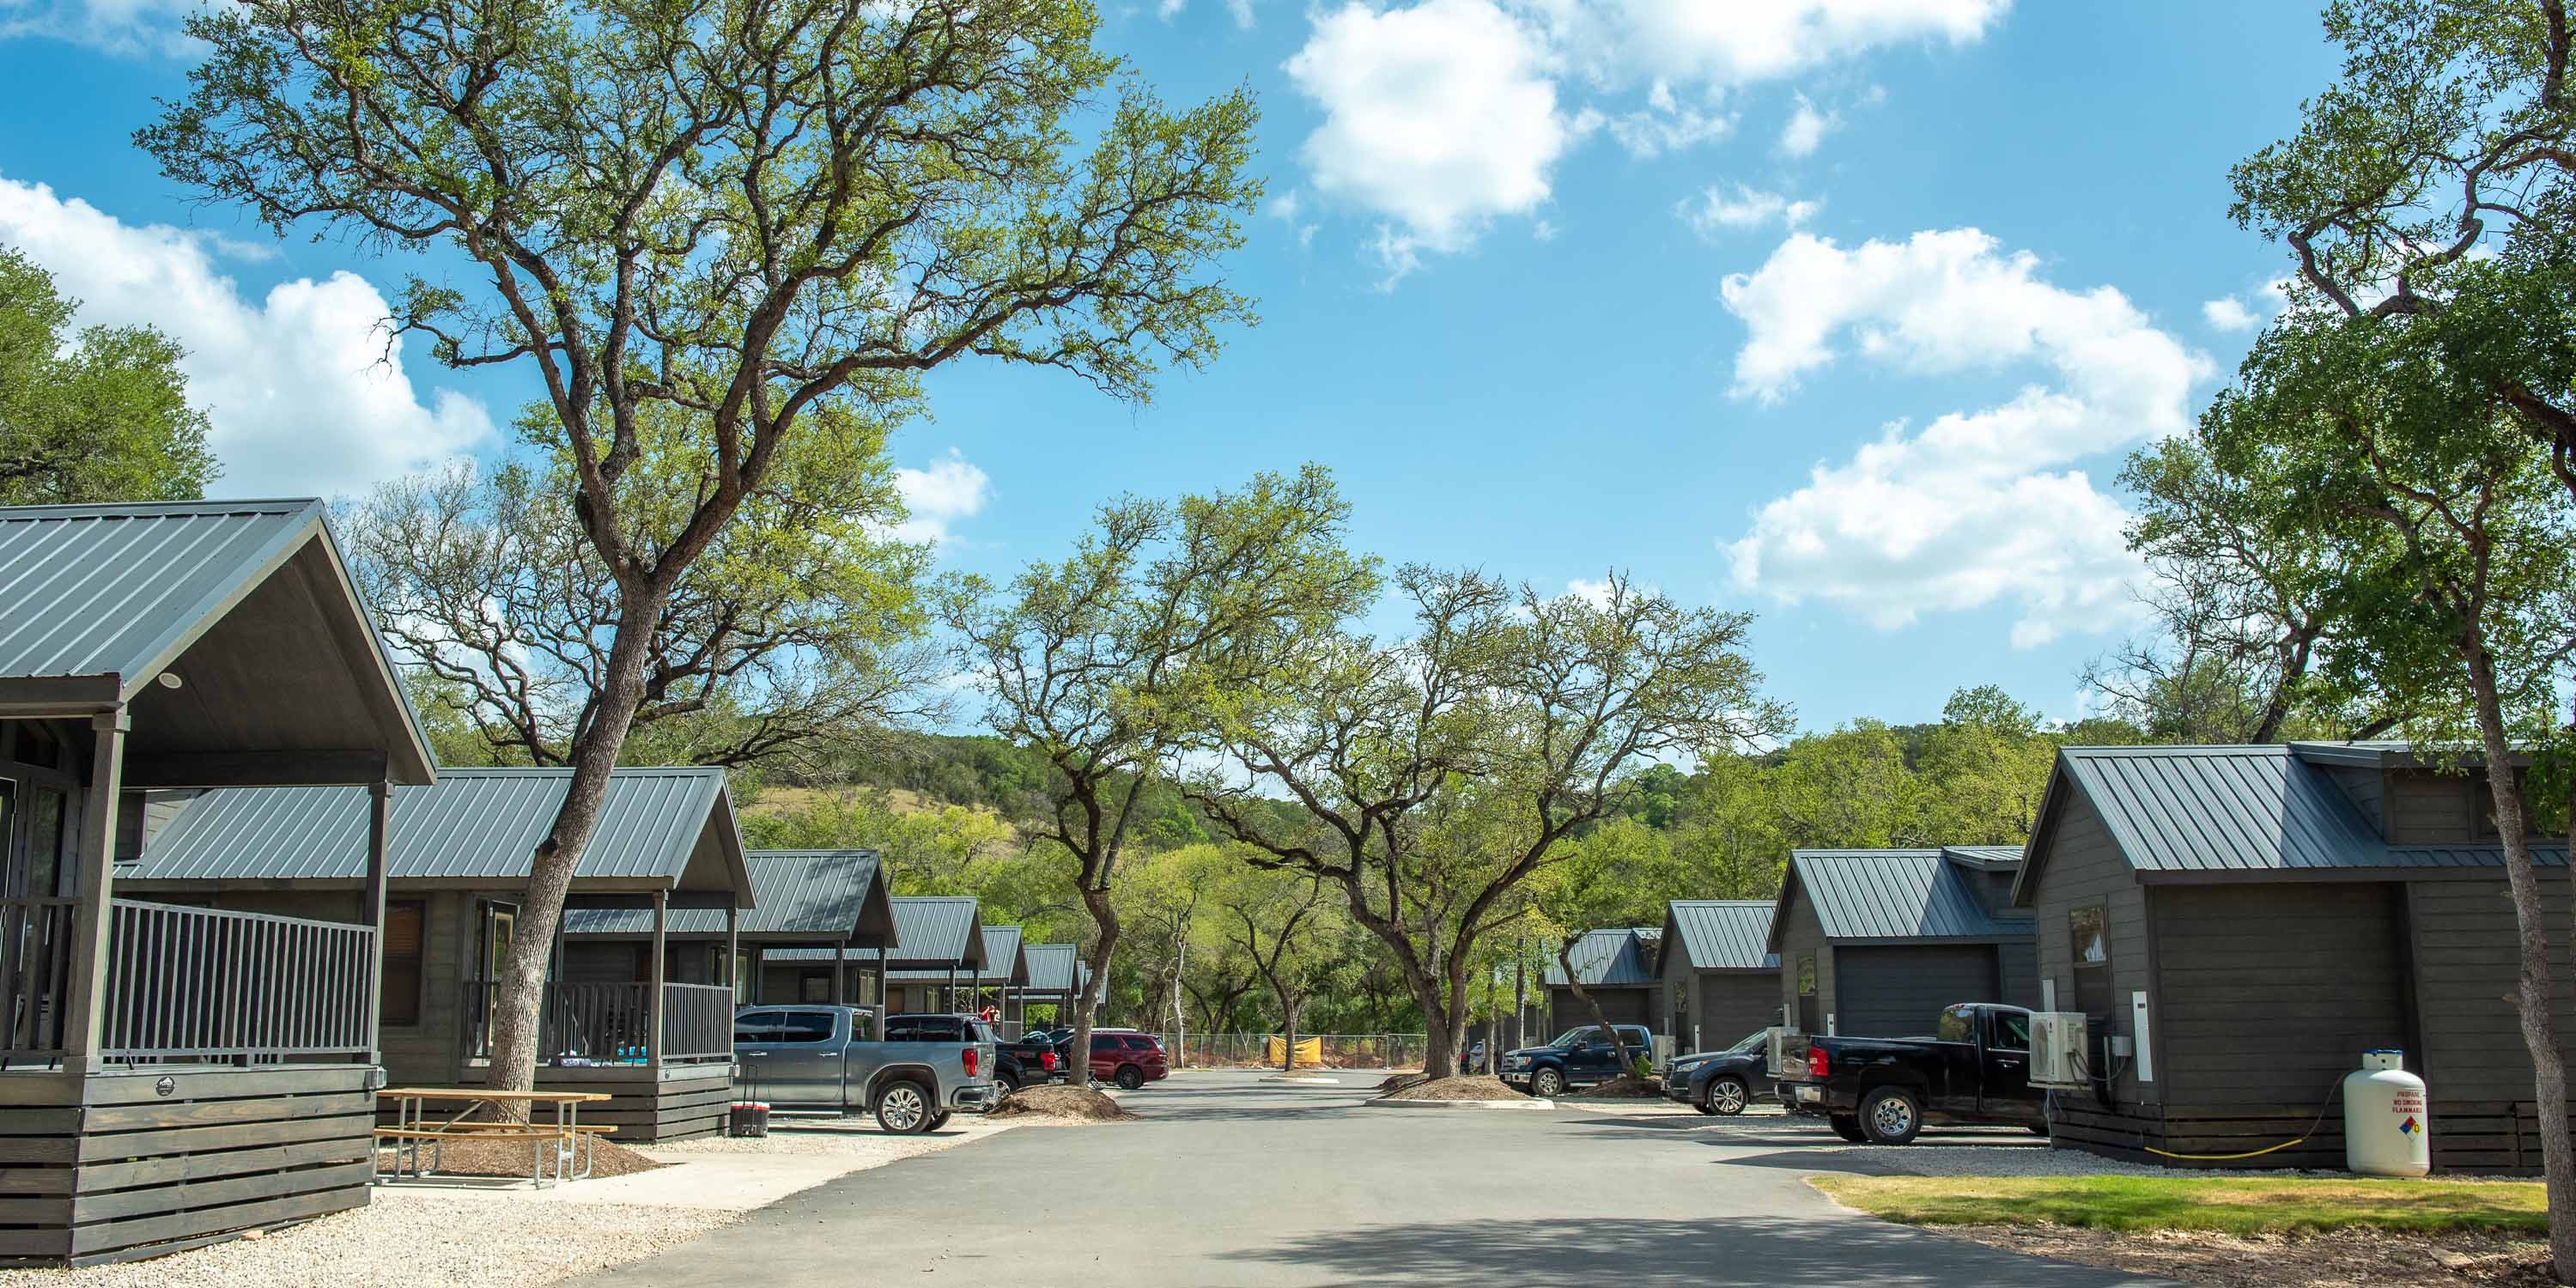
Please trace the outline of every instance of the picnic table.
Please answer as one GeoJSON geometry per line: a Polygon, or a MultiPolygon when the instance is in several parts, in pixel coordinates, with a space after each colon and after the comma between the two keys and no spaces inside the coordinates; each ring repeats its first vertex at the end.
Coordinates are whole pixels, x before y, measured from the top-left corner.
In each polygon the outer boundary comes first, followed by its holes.
{"type": "Polygon", "coordinates": [[[438,1171],[446,1142],[464,1140],[529,1142],[532,1148],[531,1183],[541,1188],[548,1183],[546,1164],[552,1154],[555,1181],[587,1178],[593,1169],[589,1142],[615,1131],[614,1125],[581,1125],[578,1119],[580,1105],[612,1099],[606,1093],[553,1091],[506,1091],[489,1088],[402,1087],[379,1090],[378,1101],[394,1103],[397,1124],[374,1129],[376,1141],[391,1148],[393,1165],[388,1171],[378,1150],[372,1177],[378,1184],[408,1175],[416,1180],[438,1171]],[[433,1123],[425,1108],[432,1101],[460,1106],[433,1123]],[[538,1106],[551,1106],[552,1121],[539,1122],[535,1112],[538,1106]],[[473,1117],[484,1110],[503,1110],[499,1120],[473,1117]],[[430,1146],[428,1167],[422,1168],[421,1146],[430,1146]],[[577,1173],[571,1169],[576,1155],[581,1159],[577,1173]]]}

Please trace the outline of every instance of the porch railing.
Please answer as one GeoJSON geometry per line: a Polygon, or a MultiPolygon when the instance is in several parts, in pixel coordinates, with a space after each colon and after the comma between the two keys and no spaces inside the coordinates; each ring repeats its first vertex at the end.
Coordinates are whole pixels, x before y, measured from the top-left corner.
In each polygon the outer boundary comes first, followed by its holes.
{"type": "Polygon", "coordinates": [[[369,1055],[372,1047],[370,994],[375,930],[363,925],[111,899],[106,989],[102,1007],[99,1053],[105,1059],[144,1062],[180,1060],[253,1064],[369,1055]]]}
{"type": "MultiPolygon", "coordinates": [[[[651,1045],[650,983],[557,982],[546,985],[539,1050],[541,1061],[560,1067],[648,1063],[651,1045]]],[[[731,1058],[732,989],[724,986],[664,984],[664,1061],[731,1058]]],[[[464,1008],[466,1049],[478,1060],[490,1057],[491,1015],[498,985],[470,985],[480,1002],[464,1008]]]]}
{"type": "Polygon", "coordinates": [[[8,1008],[0,1020],[0,1061],[50,1061],[63,1057],[63,1017],[73,955],[78,899],[69,897],[0,897],[0,1005],[8,1008]]]}

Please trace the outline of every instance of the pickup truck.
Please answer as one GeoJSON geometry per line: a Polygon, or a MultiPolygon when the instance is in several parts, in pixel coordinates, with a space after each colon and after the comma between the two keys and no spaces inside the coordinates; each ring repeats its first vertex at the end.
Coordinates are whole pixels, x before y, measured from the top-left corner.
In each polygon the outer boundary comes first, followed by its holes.
{"type": "MultiPolygon", "coordinates": [[[[1499,1078],[1506,1084],[1540,1098],[1550,1098],[1572,1088],[1611,1081],[1623,1073],[1619,1049],[1597,1025],[1587,1024],[1571,1029],[1544,1046],[1523,1048],[1504,1052],[1499,1078]]],[[[1617,1025],[1620,1035],[1625,1039],[1630,1059],[1652,1054],[1652,1034],[1642,1025],[1617,1025]]]]}
{"type": "Polygon", "coordinates": [[[873,1113],[881,1129],[899,1135],[938,1129],[957,1111],[981,1113],[999,1099],[996,1050],[990,1027],[971,1017],[951,1015],[896,1015],[888,1018],[882,1039],[871,1033],[876,1018],[871,1010],[842,1006],[796,1005],[740,1008],[735,1016],[734,1049],[746,1095],[784,1109],[818,1109],[845,1114],[873,1113]]]}
{"type": "Polygon", "coordinates": [[[1031,1030],[1018,1039],[996,1042],[999,1067],[996,1077],[1005,1093],[1029,1085],[1039,1085],[1064,1080],[1068,1066],[1066,1048],[1070,1033],[1063,1038],[1053,1038],[1045,1031],[1031,1030]]]}
{"type": "Polygon", "coordinates": [[[1785,1034],[1779,1074],[1781,1099],[1794,1113],[1826,1117],[1836,1134],[1856,1143],[1910,1144],[1926,1124],[2012,1125],[2047,1134],[2046,1093],[2029,1085],[2030,1011],[2017,1007],[1982,1003],[1953,1005],[1941,1013],[1934,1036],[1921,1038],[1876,1038],[1785,1034]]]}

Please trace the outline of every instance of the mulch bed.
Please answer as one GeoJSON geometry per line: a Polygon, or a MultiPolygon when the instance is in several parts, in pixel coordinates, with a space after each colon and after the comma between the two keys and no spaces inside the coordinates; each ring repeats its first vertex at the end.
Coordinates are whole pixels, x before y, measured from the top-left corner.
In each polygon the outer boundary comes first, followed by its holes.
{"type": "MultiPolygon", "coordinates": [[[[438,1152],[438,1175],[528,1178],[536,1145],[532,1142],[460,1139],[445,1142],[438,1152]]],[[[581,1148],[593,1151],[590,1179],[601,1179],[653,1170],[667,1165],[609,1140],[594,1140],[581,1148]]],[[[391,1166],[391,1151],[385,1151],[384,1165],[391,1166]]],[[[430,1154],[430,1144],[424,1141],[423,1158],[430,1154]]],[[[551,1177],[552,1165],[549,1161],[547,1174],[551,1177]]]]}
{"type": "Polygon", "coordinates": [[[1657,1083],[1624,1075],[1618,1079],[1566,1094],[1569,1098],[1604,1099],[1636,1099],[1659,1098],[1663,1095],[1662,1088],[1657,1083]]]}
{"type": "Polygon", "coordinates": [[[1114,1098],[1091,1088],[1059,1084],[1023,1088],[1007,1095],[986,1113],[989,1118],[1039,1117],[1082,1122],[1112,1122],[1137,1120],[1140,1116],[1126,1109],[1114,1098]]]}
{"type": "Polygon", "coordinates": [[[1380,1086],[1384,1098],[1402,1100],[1432,1100],[1439,1101],[1524,1099],[1524,1095],[1491,1076],[1477,1075],[1447,1077],[1434,1080],[1424,1080],[1420,1074],[1394,1076],[1380,1086]]]}
{"type": "Polygon", "coordinates": [[[2232,1236],[2212,1233],[2166,1231],[2131,1233],[2043,1225],[1931,1227],[1997,1248],[2127,1272],[2225,1288],[2547,1288],[2554,1284],[2544,1239],[2469,1233],[2419,1234],[2363,1229],[2299,1235],[2232,1236]]]}

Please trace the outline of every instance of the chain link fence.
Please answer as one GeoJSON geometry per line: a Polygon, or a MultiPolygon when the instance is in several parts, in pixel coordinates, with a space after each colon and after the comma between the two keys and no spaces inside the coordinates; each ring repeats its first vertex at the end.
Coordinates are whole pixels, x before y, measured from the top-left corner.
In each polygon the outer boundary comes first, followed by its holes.
{"type": "MultiPolygon", "coordinates": [[[[1308,1066],[1314,1058],[1309,1043],[1320,1049],[1321,1067],[1335,1069],[1420,1069],[1427,1053],[1427,1034],[1380,1033],[1368,1034],[1299,1035],[1300,1066],[1308,1066]]],[[[1268,1048],[1283,1037],[1275,1033],[1190,1033],[1185,1044],[1177,1033],[1165,1032],[1158,1036],[1178,1067],[1213,1068],[1256,1068],[1278,1064],[1268,1048]]]]}

